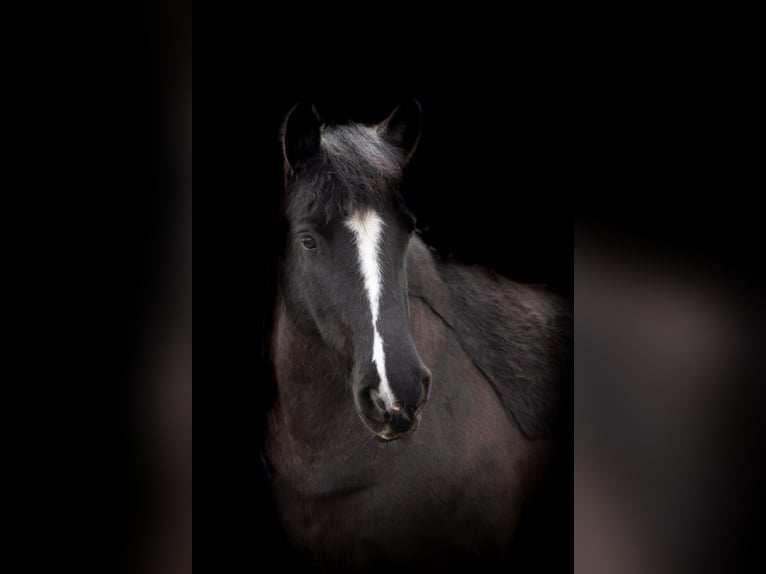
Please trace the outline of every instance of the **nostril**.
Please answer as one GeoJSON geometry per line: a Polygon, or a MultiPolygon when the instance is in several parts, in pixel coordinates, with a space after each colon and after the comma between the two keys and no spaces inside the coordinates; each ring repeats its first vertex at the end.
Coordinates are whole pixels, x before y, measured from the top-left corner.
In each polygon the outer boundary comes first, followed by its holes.
{"type": "Polygon", "coordinates": [[[402,433],[412,428],[416,420],[415,413],[406,409],[400,409],[395,416],[391,417],[390,421],[388,421],[393,430],[398,433],[402,433]]]}
{"type": "Polygon", "coordinates": [[[379,392],[376,388],[371,388],[369,391],[369,395],[372,402],[375,407],[379,410],[385,412],[386,408],[385,402],[379,392]]]}
{"type": "Polygon", "coordinates": [[[369,419],[378,423],[387,423],[391,416],[388,412],[383,398],[375,387],[368,387],[359,391],[358,398],[358,403],[361,413],[369,419]]]}

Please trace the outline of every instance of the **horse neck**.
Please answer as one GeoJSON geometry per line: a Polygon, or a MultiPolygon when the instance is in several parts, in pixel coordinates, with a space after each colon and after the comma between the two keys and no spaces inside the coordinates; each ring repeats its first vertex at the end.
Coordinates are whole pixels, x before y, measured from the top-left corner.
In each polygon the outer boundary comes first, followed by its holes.
{"type": "Polygon", "coordinates": [[[312,447],[323,441],[332,441],[348,435],[349,418],[354,422],[358,419],[354,407],[352,395],[347,383],[349,369],[334,350],[326,344],[319,334],[294,316],[292,311],[280,300],[275,324],[273,354],[277,388],[277,400],[273,414],[282,428],[288,432],[292,441],[312,447]]]}

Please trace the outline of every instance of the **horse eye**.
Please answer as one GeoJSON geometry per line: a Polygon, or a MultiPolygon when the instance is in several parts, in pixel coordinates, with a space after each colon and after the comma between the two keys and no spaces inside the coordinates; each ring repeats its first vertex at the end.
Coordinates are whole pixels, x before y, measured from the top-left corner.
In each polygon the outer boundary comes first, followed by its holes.
{"type": "Polygon", "coordinates": [[[301,237],[300,240],[303,247],[305,249],[308,251],[312,251],[316,249],[316,242],[313,237],[307,235],[301,237]]]}

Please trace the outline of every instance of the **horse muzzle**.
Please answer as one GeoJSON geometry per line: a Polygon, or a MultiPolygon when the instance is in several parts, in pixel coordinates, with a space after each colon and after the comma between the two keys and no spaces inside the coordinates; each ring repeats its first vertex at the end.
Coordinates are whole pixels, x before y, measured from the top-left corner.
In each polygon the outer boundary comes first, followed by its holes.
{"type": "Polygon", "coordinates": [[[406,434],[416,431],[419,425],[422,407],[428,399],[430,388],[430,372],[423,367],[419,382],[419,396],[417,400],[404,403],[398,401],[388,406],[379,393],[377,387],[373,386],[364,387],[356,396],[357,409],[364,424],[381,440],[388,441],[400,438],[406,434]]]}

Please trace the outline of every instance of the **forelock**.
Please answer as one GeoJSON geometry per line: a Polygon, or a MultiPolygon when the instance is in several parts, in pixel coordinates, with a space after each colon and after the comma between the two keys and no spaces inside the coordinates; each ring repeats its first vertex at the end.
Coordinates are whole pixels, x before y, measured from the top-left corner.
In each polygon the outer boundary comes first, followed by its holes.
{"type": "Polygon", "coordinates": [[[390,195],[398,193],[398,181],[401,176],[403,158],[400,150],[386,142],[374,127],[355,124],[338,126],[323,126],[321,136],[321,151],[315,162],[296,178],[292,189],[288,210],[293,216],[322,216],[328,221],[335,216],[344,216],[351,211],[364,207],[378,208],[388,200],[397,200],[390,195]]]}
{"type": "Polygon", "coordinates": [[[351,167],[360,171],[372,169],[378,172],[398,174],[401,169],[401,158],[396,149],[383,140],[376,128],[357,124],[352,124],[323,130],[321,140],[322,147],[328,155],[331,163],[339,163],[341,167],[351,167]]]}

